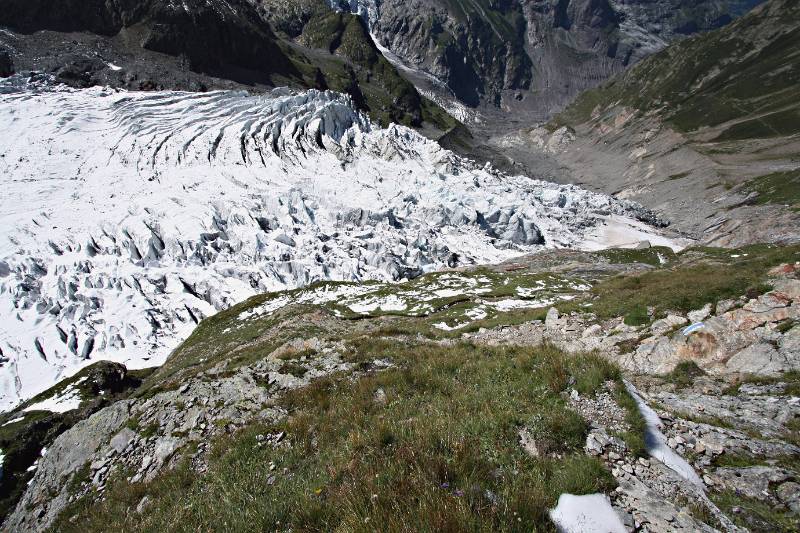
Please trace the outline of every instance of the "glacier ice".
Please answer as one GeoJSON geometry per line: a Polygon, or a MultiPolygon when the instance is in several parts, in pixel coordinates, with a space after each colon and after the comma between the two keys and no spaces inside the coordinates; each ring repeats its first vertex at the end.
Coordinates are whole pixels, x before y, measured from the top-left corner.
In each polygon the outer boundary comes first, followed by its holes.
{"type": "Polygon", "coordinates": [[[100,358],[117,361],[134,368],[160,364],[201,319],[259,292],[303,286],[317,280],[399,280],[449,266],[500,261],[545,247],[579,247],[599,220],[610,217],[631,220],[648,216],[642,207],[578,188],[506,175],[457,156],[405,127],[377,128],[354,108],[349,98],[334,92],[277,90],[256,96],[241,92],[127,92],[105,88],[75,89],[18,78],[0,80],[0,176],[0,409],[7,409],[100,358]]]}

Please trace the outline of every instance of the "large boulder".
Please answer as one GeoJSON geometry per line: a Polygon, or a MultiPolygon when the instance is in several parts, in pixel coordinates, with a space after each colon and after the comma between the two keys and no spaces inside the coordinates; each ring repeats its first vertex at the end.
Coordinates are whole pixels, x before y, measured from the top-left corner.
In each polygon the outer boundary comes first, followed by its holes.
{"type": "Polygon", "coordinates": [[[11,76],[14,72],[14,67],[12,58],[10,52],[4,49],[0,48],[0,77],[6,77],[11,76]]]}

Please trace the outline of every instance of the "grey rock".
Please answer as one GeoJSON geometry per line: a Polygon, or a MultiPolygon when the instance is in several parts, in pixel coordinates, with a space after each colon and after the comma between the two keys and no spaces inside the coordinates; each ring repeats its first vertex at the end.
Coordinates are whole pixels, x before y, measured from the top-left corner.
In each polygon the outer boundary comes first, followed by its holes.
{"type": "Polygon", "coordinates": [[[534,436],[528,428],[521,428],[518,433],[519,437],[520,444],[528,455],[532,457],[540,457],[540,452],[536,444],[534,436]]]}
{"type": "Polygon", "coordinates": [[[124,428],[113,437],[110,442],[111,447],[118,453],[122,453],[128,446],[136,436],[135,432],[128,428],[124,428]]]}
{"type": "Polygon", "coordinates": [[[800,513],[800,483],[790,481],[780,485],[776,490],[775,493],[778,499],[786,505],[793,511],[796,513],[800,513]]]}
{"type": "Polygon", "coordinates": [[[148,495],[146,495],[142,497],[142,498],[139,502],[136,507],[136,510],[137,514],[142,514],[146,509],[149,505],[151,501],[148,495]]]}
{"type": "Polygon", "coordinates": [[[721,315],[729,311],[734,308],[737,304],[736,300],[729,299],[727,300],[720,300],[717,304],[715,310],[715,315],[721,315]]]}
{"type": "Polygon", "coordinates": [[[67,478],[89,461],[92,455],[103,445],[108,442],[109,437],[121,427],[129,417],[130,401],[120,401],[79,422],[68,431],[59,436],[50,447],[47,454],[39,460],[39,465],[28,489],[20,500],[13,512],[9,515],[4,525],[8,530],[21,531],[36,529],[44,529],[49,526],[68,502],[69,494],[62,490],[67,478]]]}
{"type": "Polygon", "coordinates": [[[678,326],[681,326],[687,323],[687,319],[678,315],[671,314],[664,318],[654,321],[651,327],[651,332],[655,335],[661,335],[669,331],[678,326]]]}
{"type": "Polygon", "coordinates": [[[737,468],[729,467],[717,468],[710,476],[713,480],[715,485],[736,491],[748,497],[765,501],[773,500],[770,490],[770,486],[784,482],[792,478],[794,474],[781,468],[766,466],[752,466],[750,467],[737,468]]]}
{"type": "Polygon", "coordinates": [[[694,323],[701,322],[710,316],[711,312],[711,304],[707,304],[701,308],[701,309],[689,312],[687,315],[689,322],[694,323]]]}
{"type": "Polygon", "coordinates": [[[779,353],[772,344],[762,343],[756,343],[736,353],[725,363],[725,367],[728,371],[746,374],[750,374],[770,376],[776,376],[784,372],[795,369],[797,362],[789,359],[785,353],[779,353]]]}
{"type": "Polygon", "coordinates": [[[548,311],[546,315],[545,322],[545,327],[548,329],[552,329],[560,327],[561,324],[559,320],[559,312],[555,307],[551,307],[548,311]]]}

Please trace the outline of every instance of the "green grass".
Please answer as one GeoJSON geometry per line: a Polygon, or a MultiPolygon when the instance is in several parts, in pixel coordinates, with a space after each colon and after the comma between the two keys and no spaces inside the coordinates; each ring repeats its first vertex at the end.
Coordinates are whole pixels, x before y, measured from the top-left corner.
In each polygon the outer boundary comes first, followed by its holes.
{"type": "Polygon", "coordinates": [[[768,533],[777,532],[796,532],[800,527],[800,521],[797,515],[786,511],[781,511],[772,504],[749,498],[730,490],[717,493],[713,493],[709,495],[713,502],[738,525],[751,531],[768,533]]]}
{"type": "MultiPolygon", "coordinates": [[[[679,261],[673,266],[649,271],[639,274],[619,276],[598,282],[591,290],[591,310],[600,318],[625,317],[625,324],[636,325],[648,323],[651,318],[646,311],[649,306],[655,309],[654,317],[663,316],[669,311],[685,313],[692,310],[701,308],[707,303],[716,304],[719,300],[738,297],[744,294],[754,297],[771,289],[766,274],[768,269],[779,264],[800,259],[800,246],[781,247],[777,246],[756,245],[734,250],[699,248],[686,250],[677,255],[679,261]]],[[[559,305],[560,310],[579,310],[580,301],[575,301],[570,305],[559,305]]]]}
{"type": "Polygon", "coordinates": [[[707,375],[694,361],[688,360],[679,362],[672,371],[664,376],[664,380],[675,385],[679,388],[685,388],[691,386],[697,378],[707,375]]]}
{"type": "Polygon", "coordinates": [[[278,372],[282,374],[288,374],[296,377],[301,378],[308,372],[308,368],[304,365],[296,361],[288,361],[279,366],[278,372]]]}
{"type": "Polygon", "coordinates": [[[777,376],[770,376],[748,375],[742,376],[734,383],[724,390],[724,394],[730,395],[734,395],[738,394],[741,385],[747,383],[766,385],[777,383],[785,383],[786,386],[783,394],[789,396],[800,396],[800,371],[793,370],[777,376]]]}
{"type": "Polygon", "coordinates": [[[800,457],[789,455],[774,457],[768,459],[749,455],[725,453],[715,457],[713,461],[713,466],[718,467],[724,467],[743,468],[753,466],[767,465],[771,464],[791,470],[800,475],[800,457]]]}
{"type": "Polygon", "coordinates": [[[754,203],[761,204],[774,204],[787,205],[795,207],[800,206],[800,169],[792,171],[778,172],[758,177],[747,182],[744,187],[745,191],[756,192],[758,195],[754,203]]]}
{"type": "Polygon", "coordinates": [[[597,252],[598,255],[607,259],[612,263],[624,264],[635,263],[642,263],[657,267],[662,265],[662,257],[667,264],[676,258],[675,254],[670,248],[661,246],[655,246],[643,250],[631,249],[620,249],[618,248],[605,250],[597,252]]]}
{"type": "Polygon", "coordinates": [[[73,503],[60,517],[54,529],[61,531],[213,530],[240,531],[264,530],[329,531],[413,530],[418,531],[551,531],[547,513],[563,491],[578,494],[612,490],[615,483],[600,461],[581,453],[587,427],[579,415],[571,411],[560,393],[571,379],[581,390],[590,395],[608,379],[619,379],[619,370],[595,355],[569,356],[550,346],[532,349],[479,347],[461,342],[450,346],[369,336],[350,340],[349,361],[357,362],[389,358],[396,366],[352,380],[343,375],[320,379],[307,387],[289,392],[278,403],[290,412],[288,419],[271,426],[256,424],[215,442],[207,475],[195,476],[185,464],[147,484],[112,483],[103,502],[85,498],[73,503]],[[528,456],[518,442],[518,431],[528,426],[547,455],[528,456]],[[285,446],[257,446],[257,434],[286,431],[285,446]],[[142,516],[132,511],[145,494],[158,503],[142,516]],[[378,388],[385,392],[385,402],[373,399],[378,388]],[[272,461],[278,468],[272,473],[268,466],[272,461]]]}

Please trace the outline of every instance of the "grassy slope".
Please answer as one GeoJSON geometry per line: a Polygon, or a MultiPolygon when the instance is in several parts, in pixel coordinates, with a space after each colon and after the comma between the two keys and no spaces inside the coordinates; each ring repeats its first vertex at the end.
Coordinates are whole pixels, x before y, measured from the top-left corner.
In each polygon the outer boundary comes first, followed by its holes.
{"type": "Polygon", "coordinates": [[[792,0],[773,0],[744,17],[721,29],[681,41],[648,58],[604,86],[586,92],[552,121],[551,126],[575,125],[589,121],[593,114],[621,104],[645,113],[657,112],[676,129],[687,132],[734,121],[716,140],[738,140],[788,135],[800,133],[800,4],[792,0]]]}
{"type": "MultiPolygon", "coordinates": [[[[465,329],[450,332],[431,327],[464,301],[436,304],[430,313],[419,316],[377,312],[369,318],[331,318],[338,304],[298,305],[235,328],[241,312],[264,303],[275,295],[262,295],[208,319],[139,390],[144,396],[176,386],[203,369],[227,360],[230,368],[264,357],[286,340],[314,336],[345,341],[344,357],[364,370],[355,378],[338,374],[277,398],[277,406],[285,408],[290,417],[272,426],[256,424],[215,441],[208,472],[200,478],[186,464],[145,484],[130,484],[120,476],[100,503],[88,497],[74,502],[61,516],[55,530],[243,530],[285,528],[300,530],[371,530],[379,523],[383,529],[454,530],[465,524],[473,530],[550,530],[545,513],[561,492],[592,492],[612,488],[613,482],[598,462],[581,453],[587,424],[569,408],[562,393],[568,386],[590,395],[606,380],[620,382],[620,371],[597,355],[585,354],[569,356],[552,347],[512,348],[476,346],[456,339],[465,329]],[[528,457],[519,446],[517,433],[521,427],[530,427],[545,457],[528,457]],[[287,436],[282,446],[258,445],[258,435],[283,433],[287,436]],[[134,511],[144,494],[157,503],[141,514],[134,511]],[[391,360],[392,368],[378,372],[370,370],[375,359],[391,360]]],[[[601,317],[634,313],[642,306],[655,308],[655,316],[669,310],[687,311],[719,298],[763,291],[767,268],[800,259],[800,247],[754,246],[739,250],[692,249],[667,257],[667,263],[634,275],[595,278],[592,289],[581,299],[559,305],[560,310],[591,309],[601,317]]],[[[481,299],[516,295],[515,288],[535,286],[542,273],[477,271],[475,276],[497,278],[495,293],[481,293],[481,299]]],[[[643,453],[642,422],[630,397],[619,391],[615,399],[628,410],[629,431],[622,436],[636,453],[643,453]]],[[[596,260],[648,265],[660,250],[598,251],[596,260]]],[[[525,308],[473,323],[469,329],[541,318],[542,310],[525,308]]],[[[314,353],[298,352],[282,356],[289,371],[300,354],[313,358],[314,353]]],[[[440,273],[414,280],[423,291],[440,273]]],[[[388,294],[406,285],[374,285],[388,294]]]]}
{"type": "Polygon", "coordinates": [[[607,379],[620,380],[619,372],[602,358],[588,355],[572,358],[553,348],[525,349],[484,348],[466,344],[446,346],[416,341],[401,342],[369,336],[352,340],[349,358],[356,363],[389,358],[395,366],[385,371],[367,374],[355,381],[338,375],[285,395],[278,403],[289,411],[291,418],[273,427],[254,425],[216,443],[208,474],[199,479],[183,467],[161,476],[149,485],[117,482],[102,503],[83,499],[64,512],[56,531],[144,530],[195,531],[199,529],[235,531],[286,529],[305,531],[350,531],[393,530],[439,531],[474,530],[523,531],[553,529],[546,516],[561,492],[588,493],[613,489],[613,480],[597,459],[585,456],[581,450],[588,427],[581,417],[567,407],[561,392],[572,375],[582,392],[591,393],[607,379]],[[523,425],[532,429],[541,449],[552,455],[539,458],[527,456],[518,443],[518,431],[523,425]],[[285,446],[257,446],[257,435],[284,431],[287,435],[285,446]],[[140,515],[133,510],[144,493],[158,503],[140,515]]]}

